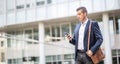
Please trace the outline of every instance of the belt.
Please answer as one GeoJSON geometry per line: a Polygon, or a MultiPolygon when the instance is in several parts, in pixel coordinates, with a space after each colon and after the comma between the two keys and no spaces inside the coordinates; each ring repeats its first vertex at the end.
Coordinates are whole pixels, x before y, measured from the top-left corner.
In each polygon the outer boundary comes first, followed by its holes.
{"type": "Polygon", "coordinates": [[[77,50],[77,52],[82,53],[86,52],[83,50],[77,50]]]}

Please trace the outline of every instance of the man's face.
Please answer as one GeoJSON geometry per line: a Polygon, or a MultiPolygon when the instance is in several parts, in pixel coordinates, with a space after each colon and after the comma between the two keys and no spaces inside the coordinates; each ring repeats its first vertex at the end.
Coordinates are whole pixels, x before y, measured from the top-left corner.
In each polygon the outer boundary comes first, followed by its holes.
{"type": "Polygon", "coordinates": [[[86,17],[86,13],[81,10],[78,10],[77,13],[77,17],[82,23],[84,21],[86,17]]]}

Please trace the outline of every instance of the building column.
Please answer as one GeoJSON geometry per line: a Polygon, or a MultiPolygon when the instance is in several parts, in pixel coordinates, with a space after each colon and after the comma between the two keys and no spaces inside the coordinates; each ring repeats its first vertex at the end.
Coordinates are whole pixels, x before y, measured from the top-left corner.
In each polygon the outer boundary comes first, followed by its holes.
{"type": "Polygon", "coordinates": [[[38,31],[39,29],[39,64],[45,64],[45,59],[44,46],[44,34],[45,36],[44,31],[44,24],[41,22],[40,22],[38,27],[39,27],[38,31]]]}
{"type": "Polygon", "coordinates": [[[104,13],[102,17],[103,17],[102,20],[103,18],[104,30],[104,37],[103,35],[104,39],[103,38],[104,42],[104,45],[105,49],[104,47],[105,51],[105,59],[104,63],[107,64],[112,64],[112,58],[111,49],[110,40],[109,27],[109,17],[107,13],[104,13]]]}

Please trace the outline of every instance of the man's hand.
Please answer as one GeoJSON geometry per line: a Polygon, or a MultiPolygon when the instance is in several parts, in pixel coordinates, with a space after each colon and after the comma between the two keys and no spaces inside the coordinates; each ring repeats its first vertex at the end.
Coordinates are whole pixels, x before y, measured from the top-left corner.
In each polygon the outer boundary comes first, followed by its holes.
{"type": "Polygon", "coordinates": [[[89,57],[91,57],[93,54],[94,53],[90,50],[89,50],[86,52],[89,57]]]}
{"type": "Polygon", "coordinates": [[[67,40],[72,40],[72,36],[71,38],[70,34],[68,34],[65,36],[69,39],[67,40]]]}

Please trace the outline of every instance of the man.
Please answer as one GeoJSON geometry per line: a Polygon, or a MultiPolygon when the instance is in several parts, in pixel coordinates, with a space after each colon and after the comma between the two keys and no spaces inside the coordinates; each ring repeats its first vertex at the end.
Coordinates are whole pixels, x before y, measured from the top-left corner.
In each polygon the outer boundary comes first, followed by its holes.
{"type": "Polygon", "coordinates": [[[92,21],[88,19],[87,16],[87,11],[85,7],[79,7],[79,9],[78,7],[76,11],[77,13],[77,17],[79,20],[80,21],[78,25],[77,23],[75,30],[74,31],[74,35],[72,38],[68,33],[67,37],[69,40],[71,44],[75,45],[75,64],[93,64],[93,63],[90,57],[94,54],[95,54],[97,50],[98,50],[101,45],[103,41],[103,38],[99,27],[97,22],[90,22],[92,21]],[[90,38],[90,43],[89,50],[87,50],[88,44],[88,32],[90,23],[91,23],[91,27],[90,38]]]}

